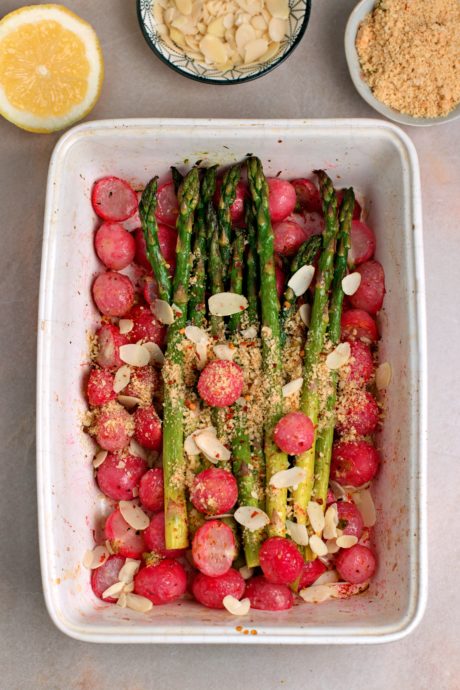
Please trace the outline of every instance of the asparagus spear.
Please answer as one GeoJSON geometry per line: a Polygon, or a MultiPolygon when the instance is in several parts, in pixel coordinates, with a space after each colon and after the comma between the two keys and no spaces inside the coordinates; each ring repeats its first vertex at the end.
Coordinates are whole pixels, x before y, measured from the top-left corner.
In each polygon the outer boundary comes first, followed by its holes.
{"type": "MultiPolygon", "coordinates": [[[[344,294],[342,287],[342,281],[347,271],[347,258],[350,245],[350,234],[354,205],[354,194],[352,189],[347,189],[344,194],[339,216],[338,248],[336,253],[329,319],[328,336],[333,346],[337,345],[340,340],[341,330],[341,317],[344,294]]],[[[334,415],[336,400],[338,377],[338,372],[334,370],[330,372],[330,391],[326,402],[325,423],[318,435],[316,444],[315,475],[313,490],[313,497],[325,510],[329,478],[331,457],[335,422],[334,415]]]]}
{"type": "Polygon", "coordinates": [[[201,326],[205,318],[206,307],[205,303],[206,283],[207,243],[207,234],[206,219],[207,207],[211,203],[215,188],[217,166],[213,166],[205,171],[201,184],[199,201],[195,213],[195,224],[194,229],[195,235],[193,253],[193,281],[190,287],[189,312],[189,316],[193,324],[197,326],[201,326]]]}
{"type": "Polygon", "coordinates": [[[178,198],[179,203],[177,257],[177,261],[173,284],[173,300],[180,313],[169,327],[165,363],[163,368],[164,390],[163,453],[163,462],[165,493],[165,533],[166,549],[184,549],[188,545],[187,512],[185,494],[185,459],[183,447],[184,379],[182,343],[184,328],[186,323],[190,264],[189,260],[194,212],[198,201],[199,189],[198,169],[194,168],[185,177],[179,189],[178,198]]]}
{"type": "Polygon", "coordinates": [[[183,176],[181,172],[174,166],[170,166],[172,167],[170,168],[176,195],[177,195],[181,184],[183,180],[183,176]]]}
{"type": "Polygon", "coordinates": [[[276,287],[273,232],[270,219],[268,200],[268,187],[260,160],[254,156],[247,160],[248,180],[255,213],[257,229],[257,244],[260,266],[261,298],[262,330],[262,353],[264,370],[267,386],[266,417],[264,431],[264,445],[266,465],[266,510],[270,520],[268,531],[270,536],[284,536],[287,505],[287,489],[277,489],[270,484],[270,479],[275,473],[288,467],[287,455],[279,450],[273,439],[273,430],[282,414],[282,372],[279,312],[279,304],[276,287]]]}
{"type": "MultiPolygon", "coordinates": [[[[305,349],[304,364],[304,379],[301,393],[300,410],[309,416],[316,428],[318,421],[319,403],[317,370],[320,354],[323,348],[329,315],[328,308],[328,295],[333,275],[333,267],[336,239],[339,227],[337,216],[337,201],[332,182],[324,171],[316,171],[319,181],[326,224],[322,239],[322,251],[319,262],[311,320],[305,349]]],[[[305,525],[307,521],[307,505],[310,500],[313,486],[314,476],[315,444],[315,437],[311,449],[297,456],[296,465],[306,471],[306,479],[300,483],[293,493],[294,503],[294,512],[297,522],[305,525]]]]}
{"type": "MultiPolygon", "coordinates": [[[[321,246],[321,236],[317,235],[313,235],[305,242],[301,246],[291,263],[290,270],[291,276],[304,265],[310,265],[313,261],[321,246]]],[[[281,341],[284,346],[286,339],[286,327],[290,319],[294,316],[296,309],[296,304],[297,298],[293,290],[287,285],[283,298],[283,302],[281,312],[281,341]]]]}
{"type": "Polygon", "coordinates": [[[160,247],[158,235],[158,227],[155,212],[157,204],[157,183],[158,177],[153,177],[145,188],[139,204],[139,214],[146,245],[146,252],[158,284],[159,294],[160,298],[170,303],[172,293],[172,286],[169,271],[169,266],[163,256],[160,247]]]}
{"type": "MultiPolygon", "coordinates": [[[[243,294],[243,266],[245,239],[242,231],[235,231],[235,237],[233,242],[232,263],[230,274],[230,291],[239,294],[243,294]]],[[[242,311],[230,316],[228,326],[231,333],[235,333],[240,325],[242,315],[242,311]]]]}
{"type": "MultiPolygon", "coordinates": [[[[206,219],[208,242],[208,261],[209,267],[208,269],[210,294],[214,295],[224,291],[222,258],[221,257],[219,245],[219,232],[217,216],[212,203],[209,203],[206,210],[206,219]]],[[[211,332],[213,336],[222,336],[224,328],[224,322],[222,317],[211,315],[210,321],[211,325],[211,332]]]]}
{"type": "Polygon", "coordinates": [[[222,262],[223,278],[223,285],[225,285],[231,258],[231,242],[232,226],[230,208],[236,197],[236,188],[240,178],[241,169],[239,164],[229,168],[223,176],[217,212],[219,227],[219,243],[222,262]]]}
{"type": "Polygon", "coordinates": [[[250,325],[259,326],[259,306],[257,258],[257,244],[255,222],[252,205],[249,201],[246,205],[246,220],[248,244],[246,271],[246,293],[248,301],[248,307],[247,312],[250,325]]]}

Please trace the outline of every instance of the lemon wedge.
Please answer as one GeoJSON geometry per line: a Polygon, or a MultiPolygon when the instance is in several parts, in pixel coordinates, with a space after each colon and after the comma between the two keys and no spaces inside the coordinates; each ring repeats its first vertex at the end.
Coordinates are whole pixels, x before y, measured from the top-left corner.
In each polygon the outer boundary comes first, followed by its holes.
{"type": "Polygon", "coordinates": [[[96,104],[102,86],[104,67],[102,53],[97,35],[88,23],[61,5],[47,4],[23,7],[4,16],[0,22],[0,114],[19,127],[32,132],[47,133],[65,128],[87,115],[96,104]]]}

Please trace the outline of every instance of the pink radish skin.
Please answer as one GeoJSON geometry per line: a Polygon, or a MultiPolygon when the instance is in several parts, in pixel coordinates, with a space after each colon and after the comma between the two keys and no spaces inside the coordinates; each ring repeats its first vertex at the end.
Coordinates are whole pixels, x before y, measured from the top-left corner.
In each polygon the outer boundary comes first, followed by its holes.
{"type": "Polygon", "coordinates": [[[243,372],[240,366],[231,361],[215,359],[206,365],[200,375],[198,382],[198,392],[200,396],[209,406],[222,408],[232,405],[242,394],[244,383],[243,372]]]}
{"type": "Polygon", "coordinates": [[[346,380],[351,381],[361,382],[364,384],[368,382],[372,376],[374,369],[372,354],[368,345],[358,340],[350,341],[350,349],[351,353],[346,374],[346,380]]]}
{"type": "Polygon", "coordinates": [[[131,308],[134,302],[134,287],[131,281],[127,276],[112,271],[108,271],[98,275],[95,280],[92,287],[93,298],[98,309],[104,316],[120,317],[125,315],[131,308]]]}
{"type": "Polygon", "coordinates": [[[153,405],[145,407],[139,407],[134,414],[134,421],[135,427],[134,436],[136,441],[145,448],[151,450],[160,451],[162,446],[162,428],[161,421],[153,405]]]}
{"type": "Polygon", "coordinates": [[[134,578],[134,593],[147,598],[156,606],[170,603],[178,599],[186,592],[187,584],[187,575],[182,565],[174,560],[166,559],[155,565],[149,565],[141,569],[134,578]]]}
{"type": "Polygon", "coordinates": [[[322,205],[319,191],[315,184],[312,181],[305,178],[299,178],[291,181],[291,183],[295,190],[297,201],[297,207],[308,212],[322,213],[322,205]]]}
{"type": "Polygon", "coordinates": [[[138,304],[133,307],[124,317],[133,321],[133,327],[126,335],[128,342],[135,343],[141,340],[148,342],[153,342],[157,344],[161,347],[164,345],[166,334],[166,327],[160,323],[149,308],[143,305],[138,304]]]}
{"type": "Polygon", "coordinates": [[[148,366],[135,368],[132,370],[129,384],[123,389],[123,394],[139,398],[144,402],[144,401],[153,397],[158,397],[160,392],[162,383],[160,372],[152,366],[146,365],[148,366]]]}
{"type": "Polygon", "coordinates": [[[247,584],[245,594],[250,600],[251,608],[254,609],[269,611],[280,611],[292,608],[294,601],[294,595],[287,585],[270,583],[262,575],[251,578],[247,584]]]}
{"type": "Polygon", "coordinates": [[[148,470],[148,466],[145,460],[139,457],[131,455],[127,455],[109,454],[97,470],[96,479],[99,487],[104,494],[115,501],[124,500],[132,500],[134,497],[134,491],[139,485],[141,478],[148,470]]]}
{"type": "Polygon", "coordinates": [[[141,477],[139,487],[139,499],[143,508],[154,513],[162,510],[164,501],[164,485],[163,470],[160,468],[154,468],[149,470],[141,477]]]}
{"type": "Polygon", "coordinates": [[[364,436],[372,434],[377,427],[379,420],[380,410],[372,394],[366,391],[362,391],[356,398],[353,404],[354,406],[348,410],[345,417],[337,426],[337,430],[342,433],[353,430],[359,435],[364,436]]]}
{"type": "Polygon", "coordinates": [[[171,227],[175,227],[176,222],[179,212],[177,197],[175,193],[173,182],[167,182],[160,186],[159,186],[157,194],[157,203],[156,216],[159,222],[163,223],[171,227]]]}
{"type": "Polygon", "coordinates": [[[195,476],[190,493],[190,499],[195,508],[200,512],[207,515],[217,515],[227,513],[235,504],[238,497],[238,486],[235,477],[229,472],[223,469],[212,467],[201,472],[195,476]]]}
{"type": "Polygon", "coordinates": [[[132,216],[137,210],[137,195],[128,182],[120,178],[112,176],[108,176],[97,181],[93,186],[91,198],[94,211],[100,217],[107,221],[117,222],[126,220],[132,216]]]}
{"type": "Polygon", "coordinates": [[[230,595],[239,600],[242,598],[245,590],[245,581],[239,572],[231,568],[227,573],[217,577],[210,577],[199,572],[193,580],[192,591],[195,598],[199,603],[208,608],[215,609],[223,609],[223,600],[226,596],[230,595]]]}
{"type": "Polygon", "coordinates": [[[297,455],[311,448],[314,437],[314,427],[310,418],[302,412],[290,412],[281,418],[275,427],[273,436],[276,444],[282,451],[290,454],[297,455]]]}
{"type": "Polygon", "coordinates": [[[121,334],[118,327],[111,324],[105,324],[96,331],[96,335],[98,348],[96,359],[96,363],[104,369],[112,369],[119,368],[123,363],[120,358],[119,353],[120,347],[128,342],[126,336],[121,334]]]}
{"type": "Polygon", "coordinates": [[[273,228],[274,236],[274,249],[276,253],[286,257],[290,257],[294,255],[305,240],[305,233],[301,226],[292,220],[286,219],[286,220],[276,223],[273,228]]]}
{"type": "Polygon", "coordinates": [[[297,199],[295,190],[291,183],[286,180],[278,178],[267,178],[267,182],[269,190],[269,211],[272,223],[281,221],[288,217],[295,209],[297,199]]]}
{"type": "Polygon", "coordinates": [[[271,537],[262,544],[259,554],[260,560],[260,565],[267,581],[276,584],[292,584],[301,574],[304,561],[298,549],[294,543],[286,538],[282,537],[271,537]]]}
{"type": "Polygon", "coordinates": [[[235,539],[232,530],[225,524],[218,520],[211,520],[206,522],[198,529],[194,536],[192,544],[192,553],[194,562],[199,571],[211,577],[216,577],[225,574],[230,568],[233,561],[236,556],[236,550],[235,539]]]}
{"type": "Polygon", "coordinates": [[[125,562],[126,558],[118,554],[115,554],[108,557],[105,563],[98,568],[91,571],[91,586],[94,593],[99,599],[108,603],[116,603],[118,599],[111,597],[103,598],[102,595],[109,587],[119,581],[119,573],[125,562]]]}
{"type": "MultiPolygon", "coordinates": [[[[246,184],[241,181],[237,183],[235,200],[230,207],[230,216],[233,224],[238,224],[244,218],[244,206],[245,200],[248,194],[248,190],[246,184]]],[[[221,187],[222,187],[222,179],[218,178],[216,185],[216,191],[214,195],[214,203],[217,209],[219,203],[221,187]]]]}
{"type": "Polygon", "coordinates": [[[281,267],[275,264],[275,269],[276,285],[277,289],[278,299],[281,300],[284,293],[286,282],[286,277],[281,267]]]}
{"type": "Polygon", "coordinates": [[[335,558],[335,565],[341,579],[352,584],[361,584],[372,577],[376,568],[376,559],[372,551],[368,548],[359,544],[357,544],[348,549],[342,549],[335,558]]]}
{"type": "Polygon", "coordinates": [[[377,472],[379,466],[380,458],[378,451],[369,443],[365,441],[341,442],[335,443],[333,447],[331,467],[331,479],[333,479],[343,486],[350,486],[359,487],[373,479],[377,472]]]}
{"type": "Polygon", "coordinates": [[[143,538],[142,533],[137,533],[124,519],[119,509],[115,509],[108,517],[105,526],[105,533],[106,539],[110,540],[113,548],[118,554],[127,558],[132,558],[139,559],[147,549],[143,538]]]}
{"type": "Polygon", "coordinates": [[[356,536],[359,541],[363,532],[364,525],[362,516],[354,502],[340,501],[337,504],[337,508],[339,520],[339,527],[343,532],[344,535],[356,536]]]}
{"type": "Polygon", "coordinates": [[[113,401],[106,405],[98,408],[96,418],[94,423],[95,429],[95,437],[97,442],[102,449],[112,452],[121,450],[127,446],[133,434],[133,427],[132,420],[130,415],[123,406],[113,401]]]}
{"type": "Polygon", "coordinates": [[[143,532],[146,548],[146,550],[150,551],[163,558],[176,558],[181,556],[185,553],[185,549],[166,549],[165,542],[165,521],[164,512],[159,512],[152,516],[149,526],[143,532]]]}
{"type": "Polygon", "coordinates": [[[114,223],[103,223],[96,232],[95,237],[95,247],[96,253],[103,264],[108,268],[114,270],[120,270],[127,267],[133,261],[135,253],[135,243],[133,238],[128,231],[124,229],[121,225],[114,223]]]}
{"type": "Polygon", "coordinates": [[[88,402],[90,406],[99,406],[107,403],[116,398],[116,394],[113,389],[114,379],[114,375],[109,371],[102,369],[92,369],[90,372],[86,389],[88,402]]]}
{"type": "Polygon", "coordinates": [[[159,298],[158,285],[155,279],[151,276],[146,275],[144,279],[143,290],[143,296],[147,304],[150,305],[157,299],[159,298]]]}
{"type": "Polygon", "coordinates": [[[371,228],[364,223],[358,220],[353,220],[351,225],[350,238],[351,245],[348,258],[349,264],[356,266],[361,264],[371,259],[375,253],[376,245],[376,238],[371,228]]]}
{"type": "Polygon", "coordinates": [[[363,310],[374,316],[375,316],[382,306],[385,293],[385,278],[383,268],[379,262],[375,260],[371,260],[361,264],[356,270],[361,274],[361,282],[356,292],[350,298],[350,302],[354,308],[363,310]]]}
{"type": "Polygon", "coordinates": [[[373,317],[365,311],[358,309],[351,309],[344,312],[341,319],[341,336],[342,340],[361,340],[367,343],[376,343],[379,337],[377,326],[373,317]]]}
{"type": "Polygon", "coordinates": [[[327,570],[326,566],[317,558],[312,561],[307,561],[303,563],[302,571],[300,577],[298,589],[300,590],[310,586],[314,584],[317,579],[327,570]]]}

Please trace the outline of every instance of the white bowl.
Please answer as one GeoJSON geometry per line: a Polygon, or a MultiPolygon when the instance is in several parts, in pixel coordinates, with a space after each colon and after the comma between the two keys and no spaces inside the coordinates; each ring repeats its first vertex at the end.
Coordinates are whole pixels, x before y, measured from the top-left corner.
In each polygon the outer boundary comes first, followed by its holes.
{"type": "Polygon", "coordinates": [[[85,123],[65,133],[56,146],[50,164],[45,215],[40,295],[37,400],[37,453],[40,544],[43,585],[48,610],[54,622],[65,633],[81,640],[102,642],[231,643],[258,644],[374,643],[398,639],[411,631],[423,616],[427,591],[425,478],[426,470],[426,354],[420,181],[416,152],[408,136],[391,123],[373,120],[307,120],[239,121],[209,120],[115,120],[85,123]],[[379,517],[374,534],[379,566],[369,589],[359,596],[312,606],[301,602],[290,611],[273,613],[252,610],[248,615],[237,619],[225,611],[209,610],[188,599],[155,608],[145,615],[98,600],[91,591],[89,573],[80,565],[84,552],[93,546],[92,528],[110,508],[94,482],[92,463],[94,444],[80,428],[86,404],[81,380],[88,368],[88,331],[93,331],[100,320],[89,293],[93,277],[100,269],[93,244],[96,219],[89,199],[94,180],[106,174],[118,175],[142,186],[154,173],[164,178],[171,166],[201,160],[226,164],[243,159],[249,151],[260,156],[267,174],[300,177],[317,168],[326,168],[338,187],[353,185],[359,198],[368,200],[364,207],[377,238],[377,257],[385,267],[387,286],[384,308],[379,315],[381,361],[391,362],[393,377],[387,392],[387,413],[379,445],[384,450],[382,467],[373,491],[379,517]],[[239,626],[258,631],[244,636],[239,626]]]}
{"type": "Polygon", "coordinates": [[[430,126],[450,122],[460,117],[460,104],[451,112],[446,116],[434,118],[417,118],[397,111],[384,104],[374,96],[369,86],[363,77],[355,42],[358,28],[362,20],[372,11],[376,4],[376,0],[360,0],[350,15],[346,26],[345,35],[345,53],[351,78],[357,91],[367,103],[382,115],[389,119],[404,125],[419,126],[430,126]]]}

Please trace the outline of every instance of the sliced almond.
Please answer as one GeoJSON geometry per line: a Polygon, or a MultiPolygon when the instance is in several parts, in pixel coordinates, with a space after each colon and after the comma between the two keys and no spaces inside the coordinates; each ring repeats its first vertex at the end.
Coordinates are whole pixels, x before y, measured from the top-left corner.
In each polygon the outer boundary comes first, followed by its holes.
{"type": "Polygon", "coordinates": [[[133,328],[134,324],[133,320],[129,319],[120,319],[119,322],[119,330],[121,334],[126,334],[130,332],[133,328]]]}
{"type": "Polygon", "coordinates": [[[333,480],[331,480],[329,484],[332,491],[336,499],[340,499],[346,497],[347,493],[343,486],[338,483],[337,481],[333,480]]]}
{"type": "Polygon", "coordinates": [[[305,326],[309,327],[311,318],[311,305],[307,303],[306,304],[302,304],[299,309],[299,315],[302,321],[305,325],[305,326]]]}
{"type": "Polygon", "coordinates": [[[235,34],[235,40],[239,51],[241,52],[249,42],[254,40],[256,37],[254,28],[249,24],[246,23],[239,26],[235,34]]]}
{"type": "Polygon", "coordinates": [[[102,450],[98,452],[93,460],[93,467],[96,468],[103,464],[108,454],[108,451],[102,450]]]}
{"type": "Polygon", "coordinates": [[[226,48],[222,41],[218,37],[208,34],[200,41],[199,46],[201,51],[207,60],[208,59],[212,65],[212,63],[225,63],[227,58],[226,48]]]}
{"type": "Polygon", "coordinates": [[[307,479],[307,473],[305,469],[300,467],[295,466],[286,470],[282,470],[272,475],[269,482],[270,485],[278,489],[296,487],[307,479]]]}
{"type": "Polygon", "coordinates": [[[208,349],[206,344],[201,342],[195,345],[195,349],[197,360],[197,368],[200,372],[206,365],[208,357],[208,349]]]}
{"type": "Polygon", "coordinates": [[[222,39],[225,33],[225,28],[223,20],[223,17],[218,17],[212,21],[208,26],[208,33],[222,39]]]}
{"type": "Polygon", "coordinates": [[[120,395],[118,395],[117,398],[118,402],[128,409],[131,409],[142,403],[141,399],[134,396],[120,395]]]}
{"type": "Polygon", "coordinates": [[[239,568],[239,572],[245,581],[251,578],[254,572],[254,569],[245,565],[239,568]]]}
{"type": "Polygon", "coordinates": [[[256,507],[250,506],[241,506],[234,512],[234,517],[236,521],[251,532],[259,530],[269,524],[270,520],[267,514],[262,510],[256,507]]]}
{"type": "Polygon", "coordinates": [[[310,603],[321,603],[329,599],[333,598],[334,592],[328,584],[320,585],[315,584],[307,588],[303,589],[299,591],[299,595],[305,602],[310,603]]]}
{"type": "Polygon", "coordinates": [[[379,365],[376,370],[375,374],[375,378],[376,386],[378,390],[382,390],[386,389],[389,385],[391,381],[392,377],[392,371],[391,366],[388,362],[384,362],[379,365]]]}
{"type": "Polygon", "coordinates": [[[192,0],[175,0],[175,3],[178,10],[181,14],[186,15],[190,15],[192,12],[192,0]]]}
{"type": "Polygon", "coordinates": [[[292,521],[290,520],[286,520],[286,529],[287,533],[292,539],[296,544],[303,546],[307,546],[309,541],[308,532],[306,526],[292,521]]]}
{"type": "Polygon", "coordinates": [[[140,507],[136,501],[119,501],[119,508],[122,516],[127,523],[135,530],[143,530],[147,528],[150,523],[150,519],[140,507]]]}
{"type": "Polygon", "coordinates": [[[318,503],[314,501],[309,501],[307,508],[307,514],[312,528],[316,533],[321,534],[324,528],[325,518],[322,507],[318,503]]]}
{"type": "Polygon", "coordinates": [[[173,309],[169,303],[164,300],[157,299],[152,303],[151,308],[152,312],[158,320],[162,323],[166,325],[170,325],[174,322],[175,318],[173,309]]]}
{"type": "Polygon", "coordinates": [[[147,342],[143,344],[143,347],[147,349],[150,355],[149,364],[156,364],[163,365],[165,358],[163,353],[161,349],[157,343],[151,342],[147,342]]]}
{"type": "Polygon", "coordinates": [[[269,35],[272,41],[278,42],[282,41],[288,30],[287,20],[274,17],[270,20],[269,27],[269,35]]]}
{"type": "Polygon", "coordinates": [[[278,42],[271,42],[268,47],[267,51],[261,56],[260,61],[262,63],[269,61],[270,61],[278,54],[280,47],[280,43],[278,42]]]}
{"type": "Polygon", "coordinates": [[[266,29],[267,25],[265,19],[262,14],[258,14],[254,16],[253,16],[251,20],[251,24],[254,28],[254,29],[263,31],[266,29]]]}
{"type": "Polygon", "coordinates": [[[229,361],[233,361],[234,357],[236,353],[236,348],[232,348],[225,344],[218,344],[213,347],[214,353],[218,359],[229,361]]]}
{"type": "Polygon", "coordinates": [[[302,295],[306,292],[310,285],[312,281],[314,276],[315,270],[314,266],[308,265],[304,265],[293,274],[288,282],[288,286],[292,289],[294,293],[297,297],[302,295]]]}
{"type": "Polygon", "coordinates": [[[336,538],[331,538],[333,539],[328,539],[326,543],[327,544],[328,554],[334,554],[338,552],[340,548],[336,543],[336,538]]]}
{"type": "Polygon", "coordinates": [[[133,456],[143,458],[141,459],[147,460],[147,452],[136,440],[132,438],[130,441],[129,446],[129,451],[133,456]]]}
{"type": "Polygon", "coordinates": [[[320,537],[315,534],[310,536],[309,543],[310,549],[318,556],[326,556],[328,553],[327,545],[325,543],[320,537]]]}
{"type": "Polygon", "coordinates": [[[345,549],[350,548],[356,544],[357,544],[358,540],[358,538],[354,535],[342,535],[338,537],[337,536],[336,543],[339,548],[343,548],[345,549]]]}
{"type": "Polygon", "coordinates": [[[127,602],[127,596],[125,592],[123,591],[122,591],[116,603],[116,605],[120,607],[121,608],[126,608],[127,602]]]}
{"type": "Polygon", "coordinates": [[[231,453],[218,439],[214,433],[205,430],[195,435],[194,439],[195,443],[211,462],[216,463],[222,461],[227,461],[231,458],[231,453]]]}
{"type": "Polygon", "coordinates": [[[315,580],[314,584],[315,586],[320,585],[334,583],[339,581],[339,577],[336,570],[328,570],[323,573],[315,580]]]}
{"type": "Polygon", "coordinates": [[[141,561],[135,559],[127,558],[124,564],[120,570],[118,574],[119,580],[127,584],[131,583],[134,577],[137,573],[141,565],[141,561]]]}
{"type": "Polygon", "coordinates": [[[249,598],[245,598],[240,600],[231,595],[227,595],[223,598],[222,603],[226,610],[233,615],[238,616],[242,616],[247,615],[250,609],[250,602],[249,598]]]}
{"type": "Polygon", "coordinates": [[[105,546],[97,546],[92,550],[86,551],[82,561],[85,568],[93,570],[98,568],[102,566],[110,555],[105,546]]]}
{"type": "Polygon", "coordinates": [[[223,22],[225,29],[230,29],[233,27],[234,21],[234,14],[232,13],[231,13],[224,15],[223,22]]]}
{"type": "Polygon", "coordinates": [[[148,365],[150,358],[150,353],[144,346],[138,343],[128,344],[120,346],[119,351],[120,359],[127,364],[137,367],[142,367],[148,365]]]}
{"type": "Polygon", "coordinates": [[[336,503],[332,503],[327,509],[324,518],[323,539],[335,539],[337,536],[337,526],[339,521],[337,505],[336,503]]]}
{"type": "Polygon", "coordinates": [[[184,448],[185,452],[189,455],[199,455],[201,451],[196,444],[195,439],[196,436],[206,431],[216,436],[217,434],[215,427],[206,427],[195,431],[187,437],[184,442],[184,448]]]}
{"type": "Polygon", "coordinates": [[[268,41],[263,38],[256,38],[256,39],[247,43],[244,50],[244,62],[246,65],[257,62],[265,53],[268,47],[268,41]]]}
{"type": "Polygon", "coordinates": [[[349,342],[343,342],[338,345],[334,350],[327,355],[326,360],[326,366],[331,370],[337,370],[343,366],[348,363],[351,355],[351,350],[349,342]]]}
{"type": "Polygon", "coordinates": [[[153,608],[153,604],[150,600],[145,597],[131,593],[127,593],[126,596],[126,606],[130,609],[141,613],[145,613],[149,611],[153,608]]]}
{"type": "Polygon", "coordinates": [[[281,19],[288,19],[289,15],[289,7],[288,0],[266,0],[266,6],[268,10],[272,16],[281,19]]]}
{"type": "Polygon", "coordinates": [[[209,312],[213,315],[218,316],[228,316],[239,313],[247,309],[248,303],[246,297],[232,292],[222,292],[211,296],[208,301],[209,312]]]}
{"type": "Polygon", "coordinates": [[[257,337],[258,333],[257,328],[254,326],[249,326],[249,327],[241,331],[241,334],[243,338],[247,340],[251,340],[257,337]]]}
{"type": "Polygon", "coordinates": [[[358,492],[353,493],[352,497],[354,502],[362,516],[364,525],[366,527],[371,527],[375,525],[377,516],[374,502],[371,493],[367,488],[358,492]]]}
{"type": "Polygon", "coordinates": [[[116,598],[120,595],[124,588],[125,584],[126,583],[118,581],[106,589],[102,594],[102,598],[105,599],[111,597],[116,598]]]}
{"type": "Polygon", "coordinates": [[[208,333],[203,329],[199,327],[191,325],[185,328],[185,335],[188,340],[195,344],[203,343],[201,344],[208,344],[210,339],[208,333]]]}
{"type": "Polygon", "coordinates": [[[358,272],[354,272],[349,274],[342,279],[342,289],[345,295],[351,296],[356,293],[360,285],[361,281],[361,274],[358,272]]]}
{"type": "Polygon", "coordinates": [[[105,542],[105,546],[107,550],[110,555],[114,555],[115,552],[114,551],[111,544],[110,540],[106,540],[105,542]]]}
{"type": "Polygon", "coordinates": [[[303,379],[304,378],[300,377],[289,382],[282,387],[282,393],[283,397],[288,397],[300,391],[302,387],[303,383],[303,379]]]}
{"type": "Polygon", "coordinates": [[[122,365],[116,372],[114,378],[113,390],[117,393],[121,392],[129,383],[131,376],[131,368],[127,365],[122,365]]]}

